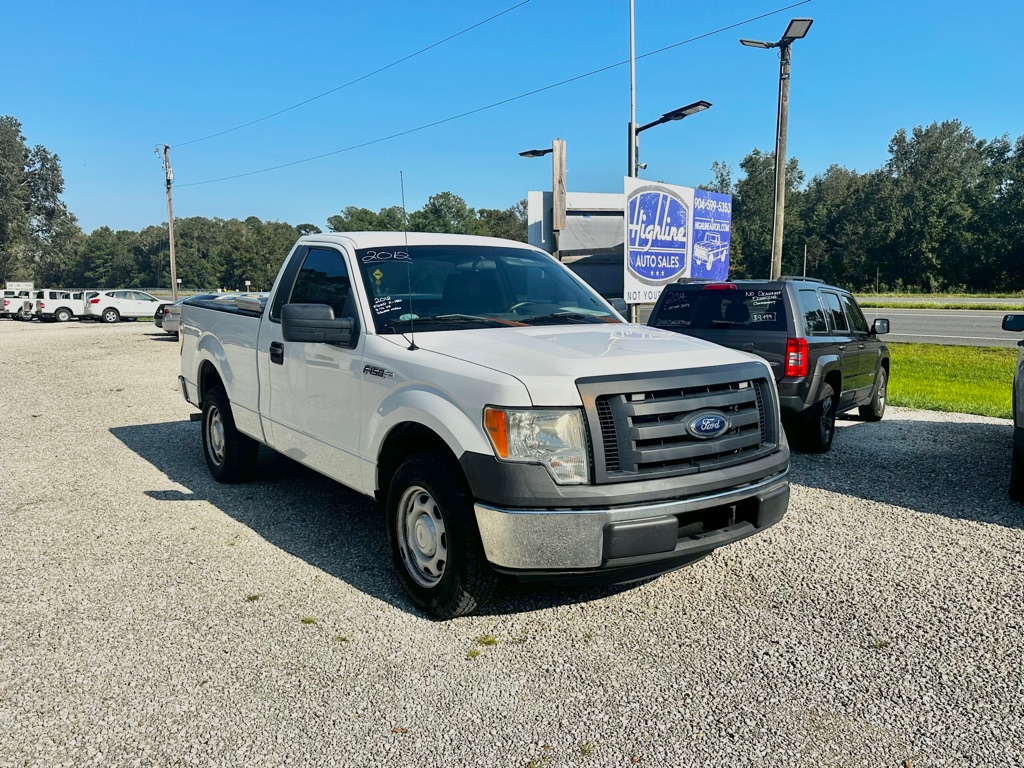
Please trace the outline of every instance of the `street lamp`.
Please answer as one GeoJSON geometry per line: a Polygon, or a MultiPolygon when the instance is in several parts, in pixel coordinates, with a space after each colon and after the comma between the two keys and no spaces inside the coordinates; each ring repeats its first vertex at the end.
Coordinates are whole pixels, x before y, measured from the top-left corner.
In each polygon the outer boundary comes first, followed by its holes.
{"type": "Polygon", "coordinates": [[[775,196],[773,226],[772,258],[770,279],[777,279],[781,274],[783,231],[784,226],[786,149],[788,114],[791,50],[792,41],[805,37],[814,20],[802,18],[791,20],[780,40],[774,43],[744,39],[739,40],[743,46],[767,49],[780,48],[780,76],[775,157],[775,196]]]}
{"type": "Polygon", "coordinates": [[[552,231],[554,239],[555,249],[554,256],[560,259],[559,250],[559,234],[565,228],[566,210],[566,156],[565,141],[557,138],[552,143],[552,147],[545,149],[533,149],[521,152],[520,156],[528,158],[538,158],[552,153],[552,231]]]}
{"type": "Polygon", "coordinates": [[[663,114],[659,119],[638,127],[633,123],[629,123],[629,139],[631,150],[629,154],[630,160],[630,177],[636,177],[639,169],[646,168],[646,164],[639,163],[639,134],[648,129],[667,122],[680,120],[708,109],[713,105],[706,101],[701,100],[663,114]]]}

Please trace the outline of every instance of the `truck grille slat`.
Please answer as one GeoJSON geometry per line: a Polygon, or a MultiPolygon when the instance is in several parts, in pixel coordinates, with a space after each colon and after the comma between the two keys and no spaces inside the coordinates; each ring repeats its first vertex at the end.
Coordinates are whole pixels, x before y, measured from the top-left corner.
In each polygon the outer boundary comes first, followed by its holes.
{"type": "Polygon", "coordinates": [[[764,367],[757,364],[742,364],[688,372],[670,371],[638,377],[604,377],[578,380],[577,385],[584,402],[594,450],[595,478],[598,483],[621,482],[644,477],[661,477],[707,471],[754,459],[776,450],[780,440],[777,409],[764,367]],[[718,412],[728,418],[729,426],[722,434],[710,438],[693,436],[688,430],[688,423],[706,411],[718,412]]]}

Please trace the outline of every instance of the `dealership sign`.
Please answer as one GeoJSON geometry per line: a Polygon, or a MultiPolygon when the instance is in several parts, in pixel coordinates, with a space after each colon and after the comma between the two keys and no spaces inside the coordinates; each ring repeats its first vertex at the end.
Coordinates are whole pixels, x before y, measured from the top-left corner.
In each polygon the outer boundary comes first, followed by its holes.
{"type": "Polygon", "coordinates": [[[624,298],[628,304],[650,303],[656,301],[664,286],[683,278],[725,279],[728,273],[731,208],[731,196],[665,184],[654,184],[633,178],[625,178],[625,220],[624,298]]]}

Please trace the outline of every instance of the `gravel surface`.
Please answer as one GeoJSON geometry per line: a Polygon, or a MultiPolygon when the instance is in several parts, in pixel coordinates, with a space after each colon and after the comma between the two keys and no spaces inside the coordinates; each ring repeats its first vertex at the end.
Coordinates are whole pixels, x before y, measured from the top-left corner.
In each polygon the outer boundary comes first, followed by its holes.
{"type": "Polygon", "coordinates": [[[0,320],[0,441],[0,766],[509,766],[531,768],[571,766],[1019,766],[1024,764],[1024,510],[1005,497],[1012,427],[1004,420],[891,408],[880,424],[841,420],[831,454],[794,456],[792,505],[783,523],[689,567],[635,588],[579,589],[507,585],[486,614],[436,623],[410,607],[391,572],[383,521],[372,502],[265,450],[257,483],[229,488],[211,481],[201,455],[199,430],[176,385],[178,345],[150,323],[39,325],[0,320]]]}

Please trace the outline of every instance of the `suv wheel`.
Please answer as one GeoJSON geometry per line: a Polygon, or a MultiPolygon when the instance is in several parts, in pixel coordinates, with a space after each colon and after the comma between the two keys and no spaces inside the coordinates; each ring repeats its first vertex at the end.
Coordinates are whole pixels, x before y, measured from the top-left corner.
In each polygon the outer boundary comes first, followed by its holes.
{"type": "Polygon", "coordinates": [[[101,316],[103,321],[107,323],[117,323],[120,318],[119,312],[114,308],[111,307],[104,310],[101,316]]]}
{"type": "Polygon", "coordinates": [[[887,390],[887,374],[885,368],[880,368],[877,386],[871,401],[866,405],[858,407],[859,413],[861,417],[868,421],[878,421],[882,419],[884,414],[886,402],[887,390]]]}
{"type": "Polygon", "coordinates": [[[824,384],[820,399],[808,413],[802,427],[801,441],[805,450],[815,453],[824,453],[830,449],[834,437],[836,414],[836,404],[834,391],[830,384],[824,384]]]}

